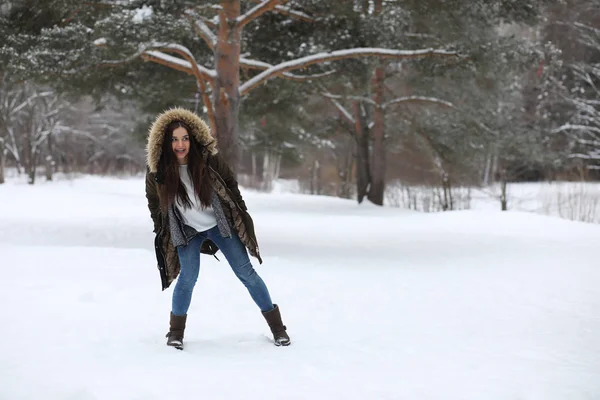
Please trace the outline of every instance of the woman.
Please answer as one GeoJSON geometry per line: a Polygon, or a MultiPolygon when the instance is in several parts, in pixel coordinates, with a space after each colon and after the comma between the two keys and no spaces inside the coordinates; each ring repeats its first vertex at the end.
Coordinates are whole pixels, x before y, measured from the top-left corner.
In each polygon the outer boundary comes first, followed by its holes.
{"type": "Polygon", "coordinates": [[[175,108],[160,114],[150,128],[147,146],[146,196],[156,235],[155,247],[163,290],[169,287],[173,280],[178,277],[173,293],[167,345],[182,349],[187,314],[200,266],[200,253],[214,255],[220,249],[236,275],[246,287],[265,318],[272,332],[275,346],[288,346],[291,342],[282,322],[278,306],[272,303],[267,287],[252,266],[246,249],[262,263],[252,221],[233,174],[218,152],[215,139],[211,136],[208,126],[195,114],[185,109],[175,108]]]}

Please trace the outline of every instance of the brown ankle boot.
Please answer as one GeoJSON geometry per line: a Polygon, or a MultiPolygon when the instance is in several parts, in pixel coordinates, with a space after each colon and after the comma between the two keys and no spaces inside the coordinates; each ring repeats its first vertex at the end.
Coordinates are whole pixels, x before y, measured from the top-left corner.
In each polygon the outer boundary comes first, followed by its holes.
{"type": "Polygon", "coordinates": [[[279,307],[274,303],[274,309],[270,311],[262,313],[267,322],[274,337],[274,344],[277,346],[287,346],[291,344],[290,338],[286,332],[286,327],[283,323],[281,317],[279,307]]]}
{"type": "Polygon", "coordinates": [[[167,343],[168,346],[172,346],[180,350],[184,349],[183,348],[183,344],[184,332],[186,323],[187,315],[180,316],[174,315],[171,311],[170,318],[170,329],[166,336],[168,338],[167,343]]]}

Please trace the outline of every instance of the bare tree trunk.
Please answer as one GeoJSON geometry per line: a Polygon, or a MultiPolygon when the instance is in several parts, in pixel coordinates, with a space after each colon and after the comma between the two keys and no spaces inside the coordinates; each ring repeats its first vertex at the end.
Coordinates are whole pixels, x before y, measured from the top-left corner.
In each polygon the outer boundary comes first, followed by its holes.
{"type": "Polygon", "coordinates": [[[276,160],[275,162],[273,175],[273,179],[279,179],[281,164],[282,156],[279,152],[276,156],[276,160]]]}
{"type": "Polygon", "coordinates": [[[376,15],[380,15],[383,9],[383,0],[374,0],[374,14],[376,15]]]}
{"type": "Polygon", "coordinates": [[[4,184],[5,182],[5,162],[6,156],[4,148],[4,139],[0,137],[0,184],[4,184]]]}
{"type": "Polygon", "coordinates": [[[45,158],[45,170],[46,180],[48,181],[52,181],[53,179],[53,173],[55,162],[54,164],[53,151],[53,144],[52,135],[49,135],[47,139],[47,154],[45,158]]]}
{"type": "Polygon", "coordinates": [[[364,14],[368,14],[369,13],[370,5],[370,0],[363,0],[362,3],[363,12],[364,14]]]}
{"type": "Polygon", "coordinates": [[[313,194],[319,195],[317,194],[321,194],[320,179],[320,166],[319,162],[316,158],[313,162],[313,165],[311,169],[310,186],[310,194],[315,195],[313,194]]]}
{"type": "Polygon", "coordinates": [[[357,159],[356,170],[357,196],[358,203],[362,203],[362,202],[367,194],[369,186],[371,182],[369,156],[369,145],[368,128],[365,116],[361,109],[361,105],[359,101],[355,101],[353,104],[353,111],[355,115],[356,147],[356,161],[357,159]]]}
{"type": "Polygon", "coordinates": [[[339,197],[349,199],[351,196],[351,184],[352,170],[354,158],[354,140],[353,142],[348,143],[342,154],[339,158],[337,169],[338,169],[338,175],[340,182],[337,195],[339,197]]]}
{"type": "Polygon", "coordinates": [[[385,188],[386,154],[384,143],[384,133],[385,129],[384,110],[380,106],[384,101],[384,92],[383,81],[385,76],[383,67],[376,67],[372,82],[374,93],[375,108],[373,112],[373,150],[371,160],[371,183],[368,194],[368,199],[376,205],[383,205],[385,188]]]}
{"type": "Polygon", "coordinates": [[[506,171],[503,167],[500,174],[501,195],[500,193],[501,210],[503,211],[507,211],[507,176],[506,171]]]}
{"type": "Polygon", "coordinates": [[[354,164],[354,160],[355,142],[353,141],[348,144],[348,147],[346,151],[344,179],[342,183],[343,193],[343,197],[348,199],[351,197],[352,179],[352,172],[354,164]]]}
{"type": "Polygon", "coordinates": [[[454,210],[454,204],[452,192],[452,188],[450,180],[446,173],[444,175],[442,180],[442,184],[444,193],[444,203],[443,210],[445,211],[454,210]]]}
{"type": "Polygon", "coordinates": [[[238,117],[240,101],[239,87],[240,83],[239,69],[241,34],[241,29],[233,22],[240,14],[240,0],[221,0],[220,20],[217,43],[215,47],[215,67],[217,74],[214,87],[213,98],[216,134],[222,154],[232,170],[237,171],[239,160],[238,125],[238,117]]]}
{"type": "Polygon", "coordinates": [[[257,167],[256,155],[256,151],[252,151],[251,155],[252,171],[251,183],[252,187],[256,188],[258,184],[257,167]]]}
{"type": "Polygon", "coordinates": [[[498,171],[498,155],[495,149],[492,153],[491,158],[492,160],[491,165],[491,173],[490,173],[492,181],[496,182],[498,171]]]}
{"type": "Polygon", "coordinates": [[[486,156],[485,162],[485,166],[483,174],[482,179],[483,186],[488,186],[490,181],[490,177],[492,165],[492,156],[491,152],[488,152],[486,156]]]}
{"type": "Polygon", "coordinates": [[[445,181],[442,181],[443,199],[442,209],[443,211],[447,211],[450,209],[449,204],[449,200],[448,198],[449,194],[447,189],[447,185],[445,181]]]}
{"type": "Polygon", "coordinates": [[[35,151],[31,158],[31,162],[30,169],[28,175],[29,175],[28,179],[28,183],[31,185],[35,184],[36,175],[39,156],[39,152],[35,151]]]}
{"type": "Polygon", "coordinates": [[[269,151],[265,149],[264,151],[263,158],[262,177],[261,179],[262,183],[261,188],[263,188],[268,184],[269,176],[269,166],[270,162],[269,151]]]}
{"type": "Polygon", "coordinates": [[[23,128],[25,130],[23,142],[22,161],[23,166],[25,174],[28,176],[28,183],[33,184],[31,181],[33,160],[33,152],[32,145],[31,132],[32,126],[27,126],[23,128]]]}
{"type": "Polygon", "coordinates": [[[279,166],[281,159],[281,155],[271,150],[265,150],[264,160],[263,165],[263,181],[262,190],[270,191],[272,188],[273,181],[278,177],[279,173],[279,166]]]}

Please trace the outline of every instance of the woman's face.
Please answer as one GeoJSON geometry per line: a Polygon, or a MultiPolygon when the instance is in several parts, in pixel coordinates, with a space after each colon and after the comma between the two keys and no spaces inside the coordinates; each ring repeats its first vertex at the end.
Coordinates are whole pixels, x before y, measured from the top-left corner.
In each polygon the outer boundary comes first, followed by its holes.
{"type": "Polygon", "coordinates": [[[186,129],[182,127],[177,127],[179,128],[174,129],[172,136],[172,148],[175,155],[179,164],[187,164],[189,151],[190,147],[190,138],[188,133],[186,129]]]}

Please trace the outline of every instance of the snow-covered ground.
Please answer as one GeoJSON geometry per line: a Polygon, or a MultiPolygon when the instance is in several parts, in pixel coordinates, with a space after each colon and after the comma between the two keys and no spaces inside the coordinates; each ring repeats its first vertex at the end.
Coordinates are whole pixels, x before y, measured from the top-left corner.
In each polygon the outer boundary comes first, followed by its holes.
{"type": "Polygon", "coordinates": [[[0,186],[0,399],[126,400],[159,399],[356,399],[591,400],[600,398],[600,226],[527,213],[484,210],[424,214],[330,198],[281,193],[263,194],[245,191],[246,200],[255,222],[264,262],[257,268],[281,309],[294,345],[279,349],[268,342],[269,330],[252,300],[226,264],[205,256],[189,316],[184,352],[165,347],[171,289],[162,293],[152,247],[153,236],[141,179],[86,178],[32,186],[13,182],[0,186]]]}

